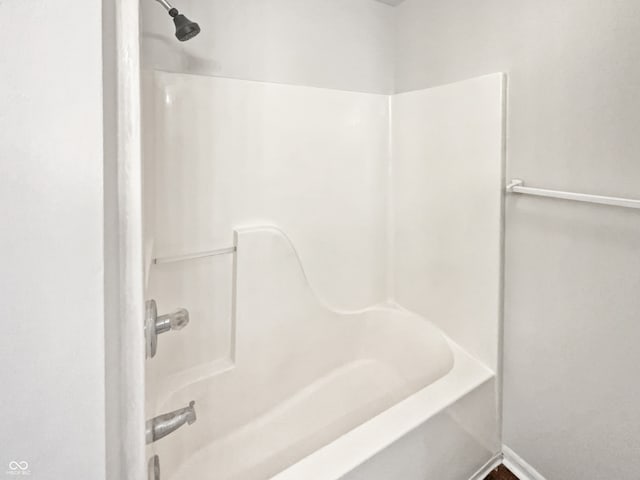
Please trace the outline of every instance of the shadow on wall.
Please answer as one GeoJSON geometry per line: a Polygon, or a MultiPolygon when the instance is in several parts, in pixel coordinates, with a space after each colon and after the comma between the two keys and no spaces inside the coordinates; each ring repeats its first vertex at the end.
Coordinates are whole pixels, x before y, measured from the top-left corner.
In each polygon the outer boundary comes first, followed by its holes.
{"type": "Polygon", "coordinates": [[[153,68],[157,65],[162,65],[164,70],[172,72],[182,72],[187,71],[194,74],[209,75],[215,75],[221,73],[222,69],[220,63],[214,60],[192,54],[189,49],[172,37],[168,37],[160,34],[146,33],[143,36],[146,46],[146,53],[143,65],[144,68],[153,68]]]}

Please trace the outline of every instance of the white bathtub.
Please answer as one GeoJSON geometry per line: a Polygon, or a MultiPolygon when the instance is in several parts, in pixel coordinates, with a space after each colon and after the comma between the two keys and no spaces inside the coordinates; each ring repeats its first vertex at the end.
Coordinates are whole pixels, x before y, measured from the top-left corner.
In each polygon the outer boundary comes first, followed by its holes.
{"type": "Polygon", "coordinates": [[[437,479],[466,480],[499,451],[494,373],[446,338],[430,321],[396,306],[380,306],[356,312],[340,312],[330,309],[312,292],[292,243],[276,228],[264,227],[236,231],[237,247],[233,355],[228,361],[201,368],[170,382],[177,389],[162,398],[157,411],[170,410],[195,399],[198,422],[175,433],[171,442],[159,441],[153,448],[161,456],[163,480],[258,480],[272,478],[279,480],[388,479],[437,479]]]}

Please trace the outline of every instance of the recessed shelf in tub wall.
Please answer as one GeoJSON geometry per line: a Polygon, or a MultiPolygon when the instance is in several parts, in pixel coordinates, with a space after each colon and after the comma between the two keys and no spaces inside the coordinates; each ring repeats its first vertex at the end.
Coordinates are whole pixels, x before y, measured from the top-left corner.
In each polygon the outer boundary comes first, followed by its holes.
{"type": "Polygon", "coordinates": [[[208,250],[195,248],[167,249],[150,257],[151,272],[146,292],[147,298],[156,298],[161,302],[162,308],[170,310],[179,307],[188,308],[191,320],[189,327],[174,335],[163,336],[161,348],[153,361],[148,363],[148,388],[154,393],[149,396],[154,399],[155,412],[174,409],[175,405],[160,405],[155,403],[162,400],[164,393],[203,377],[229,369],[233,366],[233,271],[235,247],[231,241],[226,245],[221,242],[216,246],[229,247],[208,250]]]}

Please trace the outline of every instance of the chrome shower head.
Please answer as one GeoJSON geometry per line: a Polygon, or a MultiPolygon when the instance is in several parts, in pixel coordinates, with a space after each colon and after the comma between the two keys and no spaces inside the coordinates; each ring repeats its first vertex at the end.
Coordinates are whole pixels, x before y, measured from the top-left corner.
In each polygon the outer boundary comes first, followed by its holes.
{"type": "Polygon", "coordinates": [[[190,21],[189,19],[182,14],[179,13],[177,9],[174,8],[168,12],[173,18],[176,29],[175,35],[178,40],[182,41],[186,41],[194,37],[200,33],[200,29],[199,25],[195,22],[190,21]]]}
{"type": "Polygon", "coordinates": [[[156,0],[165,8],[173,19],[176,30],[175,35],[178,40],[182,41],[186,41],[194,37],[199,34],[201,30],[199,26],[196,22],[191,21],[170,4],[167,0],[156,0]]]}

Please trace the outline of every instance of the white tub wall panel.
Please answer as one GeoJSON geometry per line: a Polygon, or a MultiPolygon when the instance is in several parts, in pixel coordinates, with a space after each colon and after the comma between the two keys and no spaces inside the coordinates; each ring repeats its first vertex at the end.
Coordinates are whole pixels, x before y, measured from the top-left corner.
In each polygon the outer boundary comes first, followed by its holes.
{"type": "Polygon", "coordinates": [[[190,18],[200,24],[202,31],[196,38],[184,43],[177,41],[174,35],[175,29],[165,10],[155,2],[141,1],[143,62],[146,68],[288,84],[296,84],[375,93],[391,93],[393,89],[393,42],[389,41],[393,33],[393,8],[370,0],[212,0],[208,1],[182,0],[178,8],[190,18]]]}
{"type": "MultiPolygon", "coordinates": [[[[151,71],[141,71],[141,111],[142,117],[141,121],[142,163],[142,211],[143,243],[144,293],[145,300],[153,298],[154,293],[148,290],[154,255],[156,204],[155,182],[156,156],[156,145],[155,108],[158,91],[154,86],[154,77],[151,71]]],[[[154,415],[158,383],[152,362],[146,361],[145,366],[145,412],[147,416],[154,415]]]]}
{"type": "Polygon", "coordinates": [[[484,383],[452,405],[437,414],[408,434],[345,476],[340,480],[387,480],[391,479],[414,480],[434,479],[451,480],[468,480],[488,461],[501,450],[496,413],[496,387],[494,379],[484,383]]]}
{"type": "Polygon", "coordinates": [[[144,288],[147,288],[154,256],[156,206],[156,190],[155,171],[158,165],[156,160],[158,144],[156,138],[159,134],[155,120],[157,112],[158,98],[161,93],[155,86],[155,77],[153,72],[148,70],[141,70],[141,111],[142,117],[141,122],[142,162],[142,204],[143,236],[144,288]]]}
{"type": "Polygon", "coordinates": [[[358,309],[386,300],[385,230],[386,176],[388,157],[388,102],[386,96],[177,74],[156,73],[156,87],[161,91],[162,104],[157,106],[155,131],[164,133],[156,137],[156,186],[155,251],[158,256],[186,253],[228,246],[233,243],[233,227],[245,224],[276,224],[289,234],[299,251],[311,282],[322,297],[337,308],[358,309]]]}
{"type": "MultiPolygon", "coordinates": [[[[166,256],[232,245],[232,230],[236,225],[263,223],[278,225],[288,233],[296,245],[309,280],[319,297],[334,306],[350,309],[365,307],[387,299],[387,237],[389,109],[389,97],[157,72],[153,80],[157,92],[154,116],[158,131],[166,135],[154,138],[155,198],[155,219],[154,256],[166,256]]],[[[195,466],[193,453],[211,444],[211,432],[222,432],[229,417],[207,416],[207,412],[225,411],[224,398],[210,392],[230,392],[230,388],[204,381],[183,389],[190,382],[214,373],[213,364],[202,363],[228,351],[215,337],[215,325],[194,323],[171,338],[160,338],[159,356],[150,368],[149,387],[158,393],[152,408],[158,413],[178,408],[194,399],[201,413],[198,423],[181,432],[173,447],[164,441],[153,447],[164,458],[164,470],[170,476],[195,466]],[[188,335],[198,345],[204,337],[212,340],[207,349],[196,348],[183,355],[188,335]]],[[[149,293],[157,297],[162,310],[191,305],[197,310],[233,283],[230,273],[222,261],[217,268],[205,269],[198,261],[152,267],[149,293]]],[[[247,410],[245,430],[250,431],[256,413],[249,412],[253,399],[245,394],[235,395],[237,408],[247,410]]],[[[221,313],[211,319],[219,326],[230,325],[221,304],[208,306],[221,313]]],[[[255,469],[276,472],[270,460],[255,458],[255,469]]],[[[452,422],[469,423],[467,438],[485,426],[456,419],[452,409],[452,422]]],[[[275,303],[295,308],[290,292],[275,303]]],[[[476,443],[491,445],[489,437],[476,434],[476,443]]],[[[264,261],[273,261],[274,252],[263,254],[264,261]]],[[[305,339],[310,335],[305,326],[298,336],[305,339]]],[[[332,342],[332,351],[353,350],[336,347],[338,340],[332,342]]],[[[274,353],[290,345],[286,342],[279,348],[273,343],[274,353]]],[[[273,280],[278,268],[264,274],[273,280]]],[[[238,304],[241,310],[248,307],[245,299],[238,304]]],[[[243,335],[246,341],[252,337],[250,330],[243,335]]],[[[314,317],[320,314],[310,313],[300,317],[314,317]]],[[[481,460],[477,470],[492,455],[481,460]]]]}
{"type": "Polygon", "coordinates": [[[396,95],[392,98],[393,176],[392,196],[394,231],[392,256],[394,265],[395,300],[401,305],[417,312],[436,323],[454,340],[496,372],[498,357],[498,337],[501,306],[501,272],[503,149],[503,74],[495,74],[440,87],[396,95]]]}

